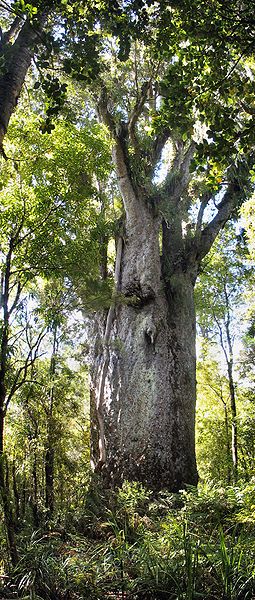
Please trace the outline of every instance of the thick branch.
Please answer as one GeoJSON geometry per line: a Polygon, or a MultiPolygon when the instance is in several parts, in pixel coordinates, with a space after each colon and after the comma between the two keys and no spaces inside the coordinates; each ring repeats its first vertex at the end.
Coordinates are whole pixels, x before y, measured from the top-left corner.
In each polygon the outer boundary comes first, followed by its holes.
{"type": "Polygon", "coordinates": [[[151,160],[151,170],[153,171],[161,157],[161,156],[163,149],[171,134],[171,133],[170,129],[166,128],[155,138],[150,156],[151,160]]]}
{"type": "Polygon", "coordinates": [[[109,101],[106,88],[103,84],[101,94],[97,107],[98,111],[98,114],[100,118],[103,122],[109,129],[114,138],[116,138],[116,129],[114,119],[108,107],[109,101]]]}
{"type": "Polygon", "coordinates": [[[195,149],[195,142],[192,141],[189,147],[183,156],[183,147],[182,143],[178,145],[177,151],[174,162],[173,168],[166,181],[165,185],[164,194],[170,196],[172,200],[179,201],[182,194],[187,187],[191,176],[189,169],[191,161],[194,155],[195,149]]]}
{"type": "Polygon", "coordinates": [[[129,120],[128,126],[129,132],[132,132],[142,112],[143,108],[148,96],[148,91],[150,87],[151,83],[151,79],[150,81],[144,83],[142,87],[142,91],[140,96],[136,103],[132,113],[129,120]]]}
{"type": "Polygon", "coordinates": [[[253,116],[255,115],[255,108],[251,106],[246,102],[243,99],[240,103],[240,104],[243,109],[244,110],[249,114],[253,116]]]}
{"type": "Polygon", "coordinates": [[[136,125],[143,110],[145,104],[150,94],[150,90],[152,90],[152,84],[154,78],[156,80],[160,66],[160,62],[156,65],[154,65],[152,71],[151,76],[149,80],[142,84],[140,96],[138,93],[137,77],[137,73],[136,54],[135,56],[135,73],[137,96],[137,101],[128,122],[128,130],[130,135],[131,141],[135,136],[134,130],[136,125]]]}
{"type": "Polygon", "coordinates": [[[119,188],[123,201],[127,218],[127,229],[130,222],[134,223],[141,219],[141,202],[138,201],[130,173],[126,137],[127,132],[124,124],[122,123],[117,127],[113,117],[108,108],[109,101],[107,96],[107,92],[105,88],[103,88],[98,106],[98,111],[101,119],[108,127],[115,141],[112,152],[112,157],[116,172],[119,188]]]}
{"type": "Polygon", "coordinates": [[[229,218],[232,212],[240,199],[242,193],[241,186],[235,181],[230,183],[228,189],[225,194],[224,197],[218,206],[218,211],[216,215],[212,220],[203,230],[201,234],[200,241],[197,248],[197,259],[199,263],[206,255],[209,251],[213,243],[221,229],[222,229],[229,218]]]}
{"type": "Polygon", "coordinates": [[[196,235],[199,236],[201,232],[202,227],[202,223],[205,209],[209,202],[211,198],[211,194],[206,192],[202,197],[201,200],[198,215],[196,226],[196,235]]]}

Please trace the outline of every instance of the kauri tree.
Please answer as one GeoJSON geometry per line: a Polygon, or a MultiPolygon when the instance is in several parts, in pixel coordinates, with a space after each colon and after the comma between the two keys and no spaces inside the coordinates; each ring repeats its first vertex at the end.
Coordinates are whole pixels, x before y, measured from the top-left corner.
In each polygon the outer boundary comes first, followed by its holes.
{"type": "Polygon", "coordinates": [[[196,324],[194,301],[194,288],[201,265],[218,234],[249,192],[254,136],[250,127],[250,112],[240,97],[240,90],[249,97],[253,75],[241,62],[235,70],[236,54],[233,49],[218,48],[206,34],[200,42],[195,31],[187,30],[176,5],[172,4],[167,7],[172,16],[167,26],[157,6],[151,6],[147,44],[138,36],[130,42],[125,55],[116,37],[101,41],[101,71],[91,87],[99,120],[107,126],[111,134],[113,164],[123,204],[123,221],[116,234],[115,288],[108,315],[99,321],[92,374],[92,450],[95,469],[101,472],[107,484],[118,484],[124,479],[137,479],[156,489],[178,490],[186,484],[196,484],[198,479],[195,456],[196,353],[195,348],[196,324]]]}

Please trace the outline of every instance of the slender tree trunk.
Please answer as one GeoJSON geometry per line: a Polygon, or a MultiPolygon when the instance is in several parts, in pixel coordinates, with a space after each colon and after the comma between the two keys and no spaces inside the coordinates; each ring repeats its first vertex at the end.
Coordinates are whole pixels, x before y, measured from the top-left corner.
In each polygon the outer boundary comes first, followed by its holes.
{"type": "Polygon", "coordinates": [[[231,413],[232,439],[232,453],[233,475],[233,479],[236,483],[238,476],[238,442],[237,421],[236,398],[235,388],[233,374],[233,349],[230,328],[230,320],[229,299],[226,287],[225,288],[225,293],[227,312],[227,319],[225,324],[227,344],[227,350],[223,348],[225,355],[227,365],[228,379],[230,397],[231,413]]]}
{"type": "Polygon", "coordinates": [[[11,239],[8,252],[6,257],[5,272],[2,281],[2,290],[1,290],[3,314],[3,318],[0,349],[0,491],[2,502],[7,537],[11,559],[13,565],[17,564],[18,558],[15,534],[15,521],[10,500],[9,487],[6,481],[7,466],[4,450],[4,428],[7,405],[6,396],[6,383],[7,361],[8,350],[9,328],[9,308],[8,308],[10,281],[11,265],[11,261],[13,249],[13,239],[11,239]]]}
{"type": "Polygon", "coordinates": [[[20,513],[20,500],[18,488],[17,483],[16,468],[16,464],[15,460],[13,460],[12,467],[12,476],[13,492],[15,503],[15,514],[16,528],[19,521],[20,513]]]}
{"type": "Polygon", "coordinates": [[[52,515],[54,510],[54,450],[52,446],[52,437],[49,431],[48,442],[48,448],[46,449],[45,460],[45,505],[48,510],[50,515],[52,515]]]}
{"type": "Polygon", "coordinates": [[[245,481],[249,483],[250,475],[249,471],[245,454],[244,449],[240,443],[239,441],[239,447],[241,460],[240,461],[243,465],[244,472],[245,476],[245,481]]]}
{"type": "Polygon", "coordinates": [[[39,527],[38,508],[38,487],[37,466],[37,462],[36,449],[34,449],[33,463],[32,470],[33,490],[33,502],[32,506],[34,522],[35,527],[39,527]]]}
{"type": "Polygon", "coordinates": [[[4,445],[4,416],[2,411],[0,411],[0,490],[3,509],[4,515],[4,519],[8,543],[11,560],[14,567],[18,561],[18,556],[16,544],[15,527],[15,523],[11,506],[9,494],[9,490],[6,484],[6,470],[5,466],[4,445]]]}
{"type": "Polygon", "coordinates": [[[54,401],[54,381],[56,370],[57,335],[57,326],[54,326],[53,339],[53,346],[50,366],[51,386],[49,396],[49,402],[48,421],[47,428],[48,426],[47,444],[45,456],[45,505],[49,512],[49,515],[52,516],[54,511],[54,464],[55,460],[54,437],[54,423],[53,419],[54,401]]]}
{"type": "Polygon", "coordinates": [[[228,375],[230,396],[231,410],[231,415],[232,437],[232,453],[233,473],[233,477],[235,483],[238,477],[238,450],[237,427],[237,418],[236,403],[235,390],[233,378],[233,363],[231,359],[227,364],[228,370],[228,375]]]}
{"type": "Polygon", "coordinates": [[[224,290],[226,306],[226,319],[224,324],[226,339],[226,344],[224,341],[222,327],[219,325],[221,345],[224,353],[227,367],[229,391],[230,395],[231,417],[232,439],[232,463],[233,481],[236,482],[238,478],[238,431],[237,420],[236,397],[233,373],[233,343],[231,335],[231,321],[230,302],[226,283],[224,286],[224,290]]]}
{"type": "Polygon", "coordinates": [[[64,501],[65,497],[64,490],[65,476],[64,469],[61,468],[60,472],[59,470],[59,495],[58,493],[59,501],[59,505],[60,511],[61,513],[64,509],[64,501]]]}
{"type": "Polygon", "coordinates": [[[108,485],[120,484],[124,479],[139,480],[155,490],[165,488],[175,491],[188,484],[197,485],[197,475],[195,453],[195,409],[196,387],[194,275],[187,265],[176,266],[167,280],[163,278],[159,246],[159,219],[153,215],[142,196],[138,198],[128,177],[121,149],[117,147],[114,159],[126,212],[126,229],[123,235],[122,253],[117,288],[123,300],[115,305],[115,312],[112,319],[110,335],[106,336],[107,324],[99,331],[96,345],[97,351],[92,372],[92,445],[92,455],[94,464],[101,473],[108,485]],[[107,369],[105,358],[107,352],[107,369]]]}
{"type": "Polygon", "coordinates": [[[231,458],[231,453],[229,435],[229,428],[228,415],[227,406],[225,402],[223,402],[224,410],[225,433],[226,441],[226,449],[227,469],[227,482],[230,486],[231,480],[231,462],[230,464],[231,458]]]}
{"type": "MultiPolygon", "coordinates": [[[[21,520],[24,520],[26,518],[27,498],[28,497],[27,490],[28,487],[27,482],[25,470],[24,469],[23,473],[21,485],[21,497],[20,514],[21,520]]],[[[26,460],[26,453],[24,456],[24,463],[26,460]]]]}

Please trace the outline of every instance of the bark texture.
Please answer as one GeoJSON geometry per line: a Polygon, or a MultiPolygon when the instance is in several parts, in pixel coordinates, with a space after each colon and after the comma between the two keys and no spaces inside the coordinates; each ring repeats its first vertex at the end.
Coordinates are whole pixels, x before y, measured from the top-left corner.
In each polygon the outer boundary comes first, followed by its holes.
{"type": "MultiPolygon", "coordinates": [[[[188,483],[196,485],[197,481],[194,442],[195,410],[194,404],[195,386],[195,355],[194,332],[188,329],[181,340],[171,318],[171,312],[163,292],[159,291],[155,298],[142,306],[135,307],[122,305],[117,308],[114,331],[111,340],[111,348],[109,366],[105,387],[103,411],[104,415],[106,447],[106,461],[102,468],[108,483],[118,483],[124,479],[137,479],[156,489],[166,488],[176,490],[188,483]]],[[[174,307],[174,299],[171,306],[180,314],[180,307],[174,307]]]]}

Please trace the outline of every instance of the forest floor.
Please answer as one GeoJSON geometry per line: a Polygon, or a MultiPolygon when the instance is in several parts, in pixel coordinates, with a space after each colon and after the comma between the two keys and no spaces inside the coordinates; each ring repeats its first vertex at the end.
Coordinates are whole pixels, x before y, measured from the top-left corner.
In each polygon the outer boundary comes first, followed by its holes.
{"type": "Polygon", "coordinates": [[[62,518],[47,524],[47,531],[44,527],[31,532],[27,524],[26,531],[21,531],[19,541],[19,562],[15,568],[8,568],[7,564],[0,580],[0,597],[5,598],[22,598],[50,600],[114,599],[153,600],[189,600],[200,598],[211,600],[255,600],[255,485],[252,481],[242,486],[221,488],[213,487],[202,487],[198,490],[192,489],[176,494],[161,492],[156,498],[139,484],[126,482],[116,494],[101,495],[96,492],[87,496],[83,507],[69,510],[62,518]]]}

